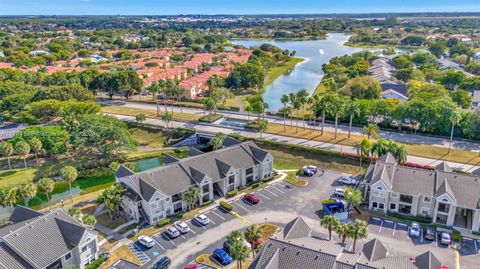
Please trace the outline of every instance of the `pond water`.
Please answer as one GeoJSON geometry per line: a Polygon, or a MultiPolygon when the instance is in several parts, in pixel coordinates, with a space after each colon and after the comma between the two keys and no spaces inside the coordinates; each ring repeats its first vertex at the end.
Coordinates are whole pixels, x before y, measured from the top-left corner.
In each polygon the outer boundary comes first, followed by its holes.
{"type": "Polygon", "coordinates": [[[135,161],[136,164],[140,170],[141,171],[145,171],[153,168],[160,167],[163,163],[163,159],[158,157],[154,157],[152,158],[135,161]]]}
{"type": "Polygon", "coordinates": [[[292,50],[296,50],[296,57],[305,58],[303,62],[298,64],[289,72],[280,76],[266,88],[263,98],[269,105],[269,111],[278,111],[282,106],[280,99],[283,94],[287,94],[291,92],[296,92],[303,88],[312,93],[323,77],[322,65],[328,63],[331,58],[357,52],[364,49],[349,47],[342,45],[348,40],[350,36],[340,33],[330,33],[327,39],[323,40],[291,41],[261,40],[234,40],[235,43],[248,47],[252,46],[257,47],[264,43],[268,43],[284,49],[292,50]]]}

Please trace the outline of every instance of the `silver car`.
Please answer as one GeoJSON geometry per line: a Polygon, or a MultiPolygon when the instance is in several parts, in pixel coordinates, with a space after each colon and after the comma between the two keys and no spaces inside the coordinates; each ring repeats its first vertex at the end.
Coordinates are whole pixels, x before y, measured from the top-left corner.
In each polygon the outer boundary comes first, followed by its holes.
{"type": "Polygon", "coordinates": [[[185,222],[181,221],[177,221],[174,223],[174,227],[181,233],[184,234],[190,231],[190,228],[189,227],[185,222]]]}
{"type": "Polygon", "coordinates": [[[447,245],[447,246],[451,244],[451,235],[449,233],[443,232],[442,231],[440,238],[441,238],[440,243],[443,245],[447,245]]]}
{"type": "Polygon", "coordinates": [[[210,221],[208,217],[203,214],[199,214],[195,216],[194,219],[196,222],[201,224],[202,225],[207,225],[210,221]]]}
{"type": "Polygon", "coordinates": [[[409,231],[409,235],[416,238],[420,237],[421,230],[420,228],[420,224],[417,222],[412,222],[409,231]]]}
{"type": "Polygon", "coordinates": [[[155,243],[153,239],[154,238],[152,238],[148,236],[143,235],[138,238],[138,242],[142,245],[147,248],[149,248],[153,247],[155,243]]]}
{"type": "Polygon", "coordinates": [[[167,235],[171,238],[175,238],[179,236],[180,236],[180,232],[174,227],[172,226],[168,228],[167,228],[165,232],[166,232],[167,235]]]}

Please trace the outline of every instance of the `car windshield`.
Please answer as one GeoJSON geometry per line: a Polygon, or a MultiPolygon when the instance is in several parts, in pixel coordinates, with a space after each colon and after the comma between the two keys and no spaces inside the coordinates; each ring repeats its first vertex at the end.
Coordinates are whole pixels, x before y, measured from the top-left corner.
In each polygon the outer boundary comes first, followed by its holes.
{"type": "Polygon", "coordinates": [[[448,239],[451,237],[447,234],[442,234],[442,238],[444,239],[448,239]]]}
{"type": "Polygon", "coordinates": [[[206,216],[202,215],[200,215],[196,217],[198,217],[198,218],[203,220],[206,219],[206,216]]]}

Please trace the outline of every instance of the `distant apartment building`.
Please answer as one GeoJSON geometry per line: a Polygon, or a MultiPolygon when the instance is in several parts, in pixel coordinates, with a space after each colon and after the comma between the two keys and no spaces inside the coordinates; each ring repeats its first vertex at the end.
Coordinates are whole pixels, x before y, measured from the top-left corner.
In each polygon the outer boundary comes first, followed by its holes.
{"type": "Polygon", "coordinates": [[[47,213],[43,213],[21,206],[16,206],[9,219],[8,225],[0,229],[0,269],[40,269],[83,268],[94,260],[98,258],[99,249],[96,231],[81,224],[61,209],[57,209],[47,213]]]}
{"type": "Polygon", "coordinates": [[[182,193],[192,187],[198,187],[201,191],[201,196],[198,203],[200,205],[225,196],[227,192],[242,188],[266,178],[273,176],[273,158],[269,153],[250,141],[241,143],[235,140],[228,139],[231,143],[220,149],[211,152],[205,153],[193,148],[189,152],[189,157],[180,160],[166,154],[164,166],[136,173],[124,166],[120,166],[115,174],[116,180],[128,189],[122,203],[122,209],[129,218],[138,221],[145,220],[151,225],[166,217],[186,210],[187,204],[182,199],[182,193]]]}
{"type": "Polygon", "coordinates": [[[394,157],[388,153],[375,163],[370,165],[365,176],[365,180],[368,185],[368,195],[369,209],[386,212],[395,212],[403,214],[429,218],[435,223],[476,231],[480,231],[480,169],[476,170],[471,174],[453,172],[447,163],[443,162],[436,166],[433,170],[409,167],[397,165],[394,157]]]}

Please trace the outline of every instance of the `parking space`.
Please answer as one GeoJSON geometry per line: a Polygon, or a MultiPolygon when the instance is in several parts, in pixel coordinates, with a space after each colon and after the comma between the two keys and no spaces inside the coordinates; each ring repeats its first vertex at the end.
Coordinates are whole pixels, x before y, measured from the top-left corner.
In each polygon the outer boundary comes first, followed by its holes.
{"type": "Polygon", "coordinates": [[[132,253],[138,260],[141,264],[142,265],[148,263],[151,259],[144,251],[144,250],[139,244],[135,243],[130,243],[132,244],[127,245],[128,248],[132,253]]]}
{"type": "Polygon", "coordinates": [[[474,255],[478,254],[478,241],[470,238],[463,237],[462,240],[462,246],[460,252],[461,255],[474,255]]]}

